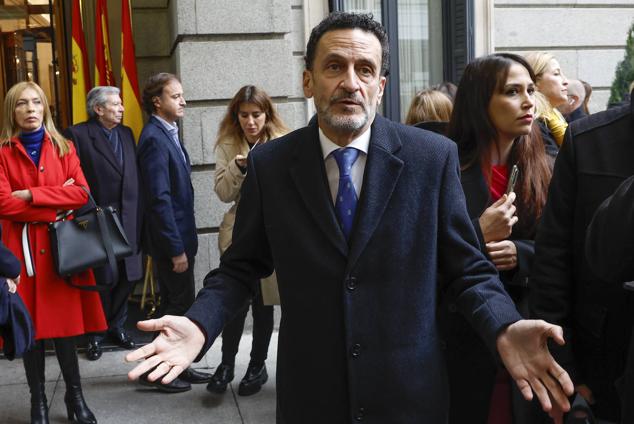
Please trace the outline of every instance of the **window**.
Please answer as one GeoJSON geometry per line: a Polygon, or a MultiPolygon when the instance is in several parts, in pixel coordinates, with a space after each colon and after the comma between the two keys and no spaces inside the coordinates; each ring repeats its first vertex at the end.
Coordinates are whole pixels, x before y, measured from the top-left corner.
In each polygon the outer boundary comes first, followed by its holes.
{"type": "Polygon", "coordinates": [[[390,37],[391,60],[390,75],[384,98],[383,114],[392,120],[403,121],[406,115],[412,98],[417,91],[446,80],[457,82],[464,66],[473,56],[473,38],[471,34],[471,0],[331,0],[330,4],[331,10],[341,10],[355,12],[372,13],[375,19],[383,23],[390,37]]]}
{"type": "Polygon", "coordinates": [[[63,112],[63,101],[60,97],[61,86],[63,82],[58,68],[59,46],[60,37],[57,33],[57,21],[59,6],[59,2],[52,0],[5,0],[0,3],[0,62],[2,70],[0,77],[0,101],[4,100],[4,95],[12,85],[22,81],[32,81],[40,85],[47,97],[54,117],[59,125],[63,112]]]}

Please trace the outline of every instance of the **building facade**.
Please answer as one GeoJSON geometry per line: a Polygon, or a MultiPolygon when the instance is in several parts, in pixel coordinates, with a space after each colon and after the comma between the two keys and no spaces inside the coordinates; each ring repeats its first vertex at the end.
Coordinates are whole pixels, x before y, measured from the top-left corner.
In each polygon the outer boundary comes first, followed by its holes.
{"type": "Polygon", "coordinates": [[[508,51],[522,53],[533,50],[548,50],[557,55],[568,77],[584,79],[595,87],[590,108],[595,111],[604,110],[616,65],[623,57],[627,30],[634,20],[634,1],[572,0],[566,1],[544,0],[283,0],[134,0],[133,15],[140,81],[153,72],[169,70],[180,75],[189,105],[182,127],[183,136],[194,163],[194,184],[196,191],[196,208],[201,246],[196,265],[197,282],[201,286],[204,275],[218,264],[217,229],[223,214],[230,206],[221,203],[213,192],[214,146],[219,121],[231,97],[243,84],[254,84],[262,87],[272,96],[283,119],[292,129],[304,126],[314,111],[312,102],[304,99],[301,84],[304,48],[311,28],[332,10],[370,11],[387,26],[392,40],[392,65],[390,81],[398,80],[398,85],[387,89],[383,113],[396,120],[402,117],[414,92],[434,83],[459,79],[462,67],[473,57],[493,52],[508,51]]]}

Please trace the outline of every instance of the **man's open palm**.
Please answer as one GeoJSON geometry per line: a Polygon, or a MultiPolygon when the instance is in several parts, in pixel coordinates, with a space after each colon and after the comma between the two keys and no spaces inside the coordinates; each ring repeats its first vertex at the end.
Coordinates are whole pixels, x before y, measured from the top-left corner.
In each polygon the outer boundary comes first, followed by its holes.
{"type": "Polygon", "coordinates": [[[568,400],[574,389],[572,381],[566,371],[554,360],[547,347],[547,342],[550,337],[560,345],[565,344],[561,327],[553,325],[541,320],[520,320],[506,328],[497,338],[497,349],[504,364],[526,400],[531,400],[535,392],[545,412],[557,411],[554,415],[555,423],[561,423],[561,411],[568,411],[570,407],[568,400]],[[554,409],[552,401],[556,404],[554,409]]]}
{"type": "Polygon", "coordinates": [[[145,331],[160,331],[159,336],[155,338],[153,342],[142,347],[128,354],[125,359],[130,362],[142,360],[135,368],[128,373],[129,379],[135,380],[148,371],[153,370],[147,377],[149,381],[154,381],[162,377],[162,383],[168,384],[172,381],[191,364],[200,352],[205,342],[205,336],[195,323],[184,317],[167,315],[159,319],[142,321],[137,324],[138,328],[145,331]]]}

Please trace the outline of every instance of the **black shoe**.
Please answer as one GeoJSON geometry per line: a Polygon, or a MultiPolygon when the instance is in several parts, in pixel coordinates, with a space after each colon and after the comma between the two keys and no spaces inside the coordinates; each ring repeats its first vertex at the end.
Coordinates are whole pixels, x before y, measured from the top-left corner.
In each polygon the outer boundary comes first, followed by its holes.
{"type": "Polygon", "coordinates": [[[124,330],[121,330],[110,334],[113,341],[119,346],[125,349],[130,350],[135,349],[136,345],[134,341],[124,330]]]}
{"type": "Polygon", "coordinates": [[[207,390],[214,393],[225,393],[227,386],[234,378],[234,365],[230,365],[221,363],[216,370],[210,382],[207,386],[207,390]]]}
{"type": "Polygon", "coordinates": [[[179,376],[180,379],[191,384],[199,384],[208,383],[212,381],[212,376],[210,373],[200,372],[188,367],[188,368],[183,371],[179,376]]]}
{"type": "Polygon", "coordinates": [[[160,381],[160,377],[157,381],[148,381],[147,376],[154,370],[150,370],[139,377],[139,383],[144,386],[151,387],[155,387],[159,391],[166,393],[178,393],[185,392],[191,390],[191,385],[184,381],[179,378],[174,379],[171,383],[165,384],[160,381]]]}
{"type": "Polygon", "coordinates": [[[88,407],[85,402],[81,388],[78,386],[67,387],[67,390],[64,399],[66,407],[68,420],[82,424],[97,424],[97,420],[92,412],[88,407]]]}
{"type": "Polygon", "coordinates": [[[238,394],[241,396],[248,396],[259,392],[263,384],[268,380],[268,376],[265,364],[249,364],[246,374],[239,384],[238,394]]]}
{"type": "Polygon", "coordinates": [[[101,346],[100,342],[94,339],[90,339],[88,345],[86,352],[86,356],[88,360],[92,361],[96,361],[97,360],[101,357],[103,352],[101,346]]]}

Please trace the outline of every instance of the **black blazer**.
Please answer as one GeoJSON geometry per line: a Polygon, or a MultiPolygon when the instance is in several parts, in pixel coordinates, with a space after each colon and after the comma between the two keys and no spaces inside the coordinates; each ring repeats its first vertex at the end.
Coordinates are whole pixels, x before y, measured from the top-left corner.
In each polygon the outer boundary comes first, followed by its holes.
{"type": "MultiPolygon", "coordinates": [[[[130,128],[122,125],[117,126],[112,130],[117,132],[123,151],[123,167],[115,157],[114,151],[102,130],[100,124],[94,119],[84,122],[67,128],[64,132],[64,136],[73,141],[80,160],[81,166],[90,188],[91,193],[98,205],[103,207],[112,206],[120,212],[120,217],[127,237],[135,254],[124,259],[126,275],[129,281],[134,281],[142,278],[143,271],[142,264],[142,255],[140,251],[140,240],[142,224],[142,209],[140,179],[136,158],[136,146],[132,132],[130,128]]],[[[101,284],[104,279],[110,278],[106,267],[95,270],[95,276],[101,284]]]]}
{"type": "Polygon", "coordinates": [[[156,259],[168,260],[185,252],[191,261],[197,253],[198,243],[194,213],[194,191],[191,182],[191,165],[187,151],[181,142],[181,147],[185,159],[161,122],[152,116],[144,127],[139,140],[138,151],[138,162],[144,184],[144,193],[146,201],[146,233],[151,255],[156,259]]]}
{"type": "Polygon", "coordinates": [[[591,388],[597,401],[594,410],[603,419],[617,420],[619,404],[614,382],[623,374],[633,318],[633,297],[621,288],[606,281],[610,274],[596,273],[591,269],[585,256],[586,229],[599,205],[626,179],[634,174],[634,123],[629,105],[592,115],[571,123],[556,161],[548,198],[536,239],[535,258],[531,277],[530,307],[532,316],[565,326],[567,345],[553,351],[559,363],[567,369],[576,384],[585,383],[591,388]]]}
{"type": "Polygon", "coordinates": [[[452,298],[493,351],[498,331],[520,317],[500,283],[494,268],[483,256],[467,213],[459,180],[459,169],[456,145],[445,137],[375,116],[356,218],[349,245],[338,225],[326,177],[316,123],[256,148],[249,156],[247,175],[237,213],[232,245],[222,257],[220,268],[206,276],[205,286],[186,315],[200,325],[207,335],[202,354],[209,348],[225,324],[255,291],[255,281],[277,271],[282,311],[279,337],[277,379],[278,415],[281,422],[302,424],[356,422],[383,423],[445,422],[447,413],[446,376],[441,340],[436,322],[437,302],[441,291],[452,298]],[[441,271],[446,278],[441,285],[436,278],[441,271]]]}

